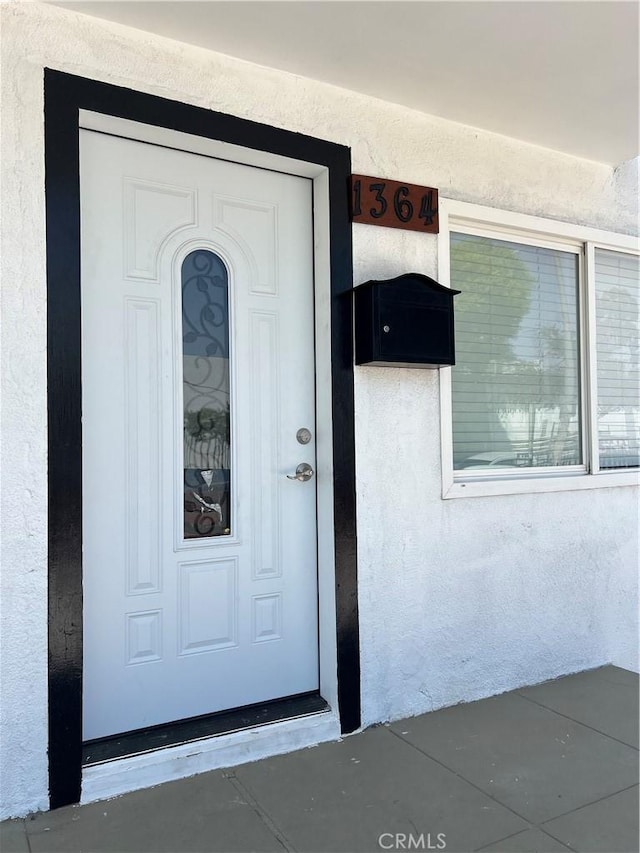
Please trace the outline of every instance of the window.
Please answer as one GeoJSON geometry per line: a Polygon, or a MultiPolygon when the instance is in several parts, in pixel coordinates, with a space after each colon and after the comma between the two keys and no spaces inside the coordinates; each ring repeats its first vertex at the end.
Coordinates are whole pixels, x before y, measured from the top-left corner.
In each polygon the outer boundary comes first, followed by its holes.
{"type": "Polygon", "coordinates": [[[639,258],[632,238],[443,200],[444,213],[440,243],[441,281],[462,292],[455,299],[456,366],[441,372],[444,496],[588,487],[629,482],[629,471],[640,465],[640,385],[639,258]]]}
{"type": "Polygon", "coordinates": [[[602,470],[638,466],[640,462],[640,376],[639,363],[640,339],[639,316],[639,258],[633,256],[595,248],[596,341],[597,363],[597,420],[599,465],[602,470]]]}
{"type": "Polygon", "coordinates": [[[184,539],[229,535],[231,531],[230,504],[230,401],[228,276],[224,264],[218,256],[207,250],[197,250],[190,253],[183,262],[181,274],[182,291],[183,443],[184,503],[184,539]]]}
{"type": "Polygon", "coordinates": [[[461,470],[487,468],[521,468],[578,465],[581,461],[578,272],[577,254],[471,235],[451,233],[451,285],[462,291],[456,300],[456,364],[452,372],[454,469],[461,470]]]}

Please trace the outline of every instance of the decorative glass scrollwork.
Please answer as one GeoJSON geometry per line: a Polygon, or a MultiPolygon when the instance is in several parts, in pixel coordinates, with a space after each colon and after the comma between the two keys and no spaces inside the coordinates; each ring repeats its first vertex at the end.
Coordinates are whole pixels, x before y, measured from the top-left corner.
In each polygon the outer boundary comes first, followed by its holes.
{"type": "Polygon", "coordinates": [[[221,259],[209,250],[199,249],[190,253],[184,260],[181,272],[182,306],[183,376],[184,537],[189,539],[231,534],[230,433],[229,301],[227,271],[221,259]]]}

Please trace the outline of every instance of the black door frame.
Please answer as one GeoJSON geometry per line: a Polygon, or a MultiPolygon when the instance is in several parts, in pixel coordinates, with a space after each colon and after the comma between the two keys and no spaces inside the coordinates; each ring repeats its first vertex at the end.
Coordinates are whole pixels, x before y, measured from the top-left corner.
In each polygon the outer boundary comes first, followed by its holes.
{"type": "Polygon", "coordinates": [[[352,317],[352,246],[347,187],[351,168],[350,149],[340,145],[171,100],[45,68],[45,172],[47,256],[48,413],[49,721],[49,788],[51,809],[80,801],[82,768],[82,499],[79,110],[84,109],[306,161],[329,169],[331,297],[331,338],[338,697],[341,731],[346,734],[360,727],[360,671],[357,585],[352,317]]]}

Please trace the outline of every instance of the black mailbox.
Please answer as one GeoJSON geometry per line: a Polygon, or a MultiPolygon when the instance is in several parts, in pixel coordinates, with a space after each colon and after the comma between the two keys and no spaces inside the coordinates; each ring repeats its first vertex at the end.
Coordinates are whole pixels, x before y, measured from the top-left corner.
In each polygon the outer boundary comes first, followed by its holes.
{"type": "Polygon", "coordinates": [[[455,364],[453,297],[461,291],[446,288],[424,274],[410,273],[389,280],[369,281],[354,289],[355,315],[355,356],[356,364],[421,368],[434,368],[455,364]]]}

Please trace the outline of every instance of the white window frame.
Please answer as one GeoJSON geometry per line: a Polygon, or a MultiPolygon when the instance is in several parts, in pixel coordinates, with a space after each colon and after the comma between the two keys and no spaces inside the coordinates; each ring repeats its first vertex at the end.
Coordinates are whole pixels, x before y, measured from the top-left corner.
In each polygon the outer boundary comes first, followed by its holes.
{"type": "Polygon", "coordinates": [[[471,234],[573,252],[579,257],[579,313],[581,397],[581,426],[585,463],[577,466],[536,469],[506,469],[453,472],[453,433],[451,368],[440,368],[440,391],[442,494],[444,499],[544,492],[552,492],[636,485],[640,482],[639,469],[598,470],[596,327],[596,308],[594,262],[596,248],[636,255],[640,254],[639,238],[574,224],[506,211],[454,200],[441,198],[439,204],[438,281],[450,288],[450,232],[471,234]]]}

